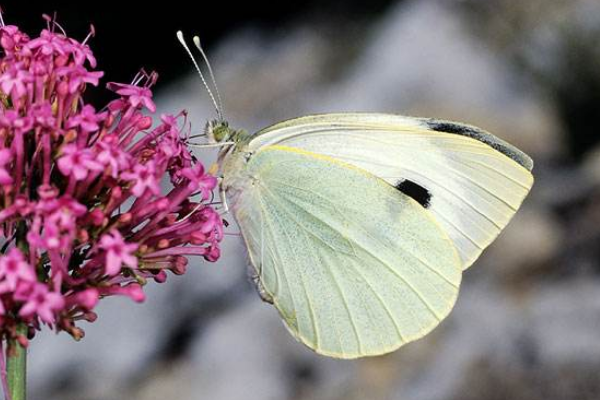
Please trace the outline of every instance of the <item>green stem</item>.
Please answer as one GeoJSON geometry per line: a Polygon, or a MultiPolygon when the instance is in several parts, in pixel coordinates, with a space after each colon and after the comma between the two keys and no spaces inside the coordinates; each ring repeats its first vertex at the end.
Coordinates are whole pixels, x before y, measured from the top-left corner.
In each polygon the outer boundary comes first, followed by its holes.
{"type": "MultiPolygon", "coordinates": [[[[7,350],[7,360],[6,364],[8,385],[10,393],[10,400],[26,400],[26,365],[27,349],[23,347],[16,341],[13,340],[9,342],[7,350]]],[[[17,329],[18,334],[23,335],[27,335],[27,329],[26,325],[22,324],[17,329]]]]}
{"type": "MultiPolygon", "coordinates": [[[[26,373],[27,349],[22,346],[18,341],[13,339],[8,341],[6,353],[6,381],[10,395],[9,400],[26,400],[26,373]]],[[[26,240],[27,228],[26,222],[22,221],[17,225],[16,232],[16,245],[24,254],[28,254],[28,244],[26,240]]],[[[28,329],[27,324],[21,323],[17,325],[17,335],[27,337],[28,329]]]]}

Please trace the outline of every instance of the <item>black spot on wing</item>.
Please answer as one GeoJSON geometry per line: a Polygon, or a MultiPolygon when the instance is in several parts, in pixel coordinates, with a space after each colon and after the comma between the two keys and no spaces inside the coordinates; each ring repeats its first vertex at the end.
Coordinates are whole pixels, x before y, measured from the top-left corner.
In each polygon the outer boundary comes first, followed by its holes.
{"type": "Polygon", "coordinates": [[[429,128],[435,131],[462,135],[472,137],[478,133],[478,129],[470,126],[441,120],[428,120],[428,124],[429,128]]]}
{"type": "Polygon", "coordinates": [[[431,199],[431,193],[427,189],[412,181],[407,179],[404,180],[400,181],[396,184],[395,188],[404,194],[412,198],[420,204],[425,208],[429,208],[431,199]]]}
{"type": "Polygon", "coordinates": [[[507,156],[531,172],[533,166],[533,162],[530,157],[513,146],[506,142],[483,130],[473,126],[448,121],[433,119],[424,119],[426,126],[430,129],[434,131],[460,135],[472,138],[488,145],[494,149],[507,156]]]}

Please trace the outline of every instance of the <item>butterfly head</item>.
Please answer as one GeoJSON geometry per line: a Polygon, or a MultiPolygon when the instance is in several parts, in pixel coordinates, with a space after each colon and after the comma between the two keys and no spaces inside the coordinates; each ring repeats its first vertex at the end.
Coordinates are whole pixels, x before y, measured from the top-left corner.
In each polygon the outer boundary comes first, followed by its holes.
{"type": "Polygon", "coordinates": [[[227,121],[219,119],[214,119],[216,120],[209,121],[206,126],[206,133],[209,143],[215,144],[217,143],[234,142],[236,143],[248,136],[247,132],[242,130],[238,130],[232,129],[229,125],[227,121]]]}
{"type": "Polygon", "coordinates": [[[206,133],[209,143],[220,143],[228,140],[231,136],[231,129],[230,129],[227,121],[219,120],[212,120],[207,123],[206,128],[206,133]]]}

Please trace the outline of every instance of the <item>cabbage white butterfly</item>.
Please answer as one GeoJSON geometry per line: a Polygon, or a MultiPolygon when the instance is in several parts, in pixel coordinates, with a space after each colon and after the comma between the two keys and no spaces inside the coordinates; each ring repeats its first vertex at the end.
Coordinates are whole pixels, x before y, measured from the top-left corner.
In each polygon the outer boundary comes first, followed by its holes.
{"type": "MultiPolygon", "coordinates": [[[[532,160],[517,148],[476,127],[453,122],[385,114],[355,113],[313,115],[281,122],[251,135],[231,128],[223,119],[220,105],[201,75],[220,117],[206,127],[210,145],[221,146],[218,160],[221,190],[239,225],[262,298],[275,306],[291,334],[317,353],[338,358],[355,358],[388,353],[427,334],[447,316],[455,303],[463,271],[469,267],[510,221],[533,185],[532,160]]],[[[177,35],[188,52],[182,34],[177,35]]]]}

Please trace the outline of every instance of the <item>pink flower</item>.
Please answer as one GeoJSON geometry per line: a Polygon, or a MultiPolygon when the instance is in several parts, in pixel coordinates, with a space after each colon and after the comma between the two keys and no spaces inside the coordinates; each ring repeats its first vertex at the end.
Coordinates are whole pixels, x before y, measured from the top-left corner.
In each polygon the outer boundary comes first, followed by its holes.
{"type": "Polygon", "coordinates": [[[198,256],[214,262],[219,256],[223,222],[217,212],[206,202],[217,182],[192,155],[184,140],[190,133],[179,127],[186,127],[185,113],[163,116],[156,122],[146,111],[155,112],[151,89],[157,74],[139,73],[132,84],[108,84],[120,97],[107,105],[95,107],[84,99],[85,86],[97,86],[104,73],[94,70],[97,61],[88,45],[56,32],[50,27],[31,39],[13,26],[0,26],[0,91],[5,97],[0,103],[0,340],[16,340],[24,344],[26,339],[16,333],[18,324],[26,324],[32,334],[44,324],[57,331],[65,331],[77,339],[83,337],[80,321],[94,322],[97,317],[93,310],[103,297],[126,296],[137,302],[145,300],[143,285],[147,282],[165,283],[168,272],[179,275],[185,273],[188,263],[187,256],[198,256]],[[203,199],[196,203],[189,198],[199,193],[203,199]],[[160,183],[169,181],[171,186],[162,189],[160,183]]]}
{"type": "Polygon", "coordinates": [[[156,111],[156,107],[152,100],[152,92],[148,88],[131,85],[122,84],[116,83],[109,83],[107,87],[123,97],[132,107],[137,108],[141,105],[147,108],[152,113],[156,111]]]}
{"type": "Polygon", "coordinates": [[[56,118],[54,117],[52,107],[50,103],[44,101],[44,103],[32,106],[32,114],[34,118],[33,123],[38,126],[48,129],[53,129],[56,125],[56,118]]]}
{"type": "Polygon", "coordinates": [[[19,132],[23,132],[31,129],[34,122],[31,117],[27,116],[21,117],[19,113],[13,110],[8,110],[0,115],[0,126],[14,129],[19,132]]]}
{"type": "Polygon", "coordinates": [[[25,303],[20,310],[19,315],[25,318],[29,318],[36,314],[43,321],[47,323],[54,323],[56,319],[55,312],[62,309],[64,305],[64,297],[59,293],[49,291],[46,285],[38,283],[29,283],[19,294],[17,297],[25,303]]]}
{"type": "Polygon", "coordinates": [[[107,113],[96,114],[95,109],[90,105],[85,105],[80,112],[69,119],[66,124],[66,128],[74,128],[78,127],[84,132],[90,132],[97,131],[100,127],[100,123],[107,117],[107,113]]]}
{"type": "Polygon", "coordinates": [[[98,149],[97,160],[107,167],[110,167],[110,174],[113,178],[117,178],[120,172],[128,169],[130,165],[131,159],[130,155],[119,146],[119,141],[117,135],[107,135],[100,141],[97,144],[98,149]]]}
{"type": "Polygon", "coordinates": [[[120,175],[122,179],[134,182],[134,186],[131,189],[133,194],[138,197],[142,196],[147,190],[156,195],[160,194],[160,187],[156,178],[155,165],[153,161],[149,161],[145,164],[136,164],[131,172],[126,172],[120,175]]]}
{"type": "Polygon", "coordinates": [[[14,54],[16,48],[21,48],[23,43],[27,43],[29,39],[27,35],[19,31],[17,27],[13,25],[9,25],[0,27],[0,45],[9,56],[14,54]]]}
{"type": "MultiPolygon", "coordinates": [[[[73,56],[74,61],[79,65],[83,65],[86,60],[92,68],[95,68],[97,64],[96,59],[92,51],[89,46],[85,44],[87,37],[83,44],[73,39],[69,38],[68,40],[71,45],[71,49],[73,56]]],[[[93,25],[87,38],[89,38],[95,34],[93,25]]]]}
{"type": "Polygon", "coordinates": [[[36,275],[33,267],[26,262],[22,253],[19,249],[13,248],[5,255],[0,257],[0,292],[4,293],[15,290],[17,286],[17,282],[21,280],[23,281],[32,282],[36,281],[36,275]]]}
{"type": "Polygon", "coordinates": [[[106,263],[105,270],[108,275],[115,275],[120,272],[123,264],[133,269],[137,269],[138,265],[138,261],[134,254],[138,247],[138,245],[133,243],[127,244],[121,235],[118,231],[114,230],[109,234],[105,234],[101,237],[99,247],[106,251],[106,263]]]}
{"type": "MultiPolygon", "coordinates": [[[[72,247],[72,243],[76,235],[76,216],[68,209],[63,209],[49,214],[44,218],[42,232],[39,236],[42,241],[36,242],[36,246],[50,250],[58,250],[66,252],[72,247]]],[[[27,234],[32,235],[36,229],[33,229],[27,234]]],[[[28,238],[32,238],[32,236],[28,236],[28,238]]]]}
{"type": "Polygon", "coordinates": [[[73,303],[87,310],[92,310],[96,306],[99,301],[99,291],[95,288],[89,288],[75,294],[76,299],[73,303]]]}
{"type": "Polygon", "coordinates": [[[12,64],[9,69],[3,72],[0,76],[0,89],[3,93],[11,95],[15,99],[24,96],[27,92],[27,84],[33,81],[32,74],[20,64],[12,64]]]}
{"type": "Polygon", "coordinates": [[[94,171],[97,172],[103,171],[104,168],[102,164],[95,160],[93,153],[90,149],[79,149],[75,144],[70,144],[63,147],[62,152],[62,156],[57,163],[59,169],[64,176],[73,176],[75,180],[82,180],[86,178],[90,172],[94,171]]]}
{"type": "Polygon", "coordinates": [[[76,93],[78,91],[87,83],[97,87],[100,78],[105,74],[101,71],[89,71],[81,65],[74,66],[68,65],[70,66],[61,67],[56,70],[57,77],[65,78],[68,83],[68,90],[70,94],[76,93]]]}
{"type": "Polygon", "coordinates": [[[217,184],[217,181],[215,177],[204,173],[204,167],[200,164],[196,164],[192,167],[185,168],[181,171],[181,175],[189,180],[188,186],[193,192],[200,191],[202,195],[202,200],[207,200],[210,196],[210,194],[217,184]]]}
{"type": "Polygon", "coordinates": [[[219,242],[223,236],[223,227],[220,215],[212,208],[208,207],[204,207],[197,215],[196,218],[202,222],[198,229],[194,233],[195,240],[198,240],[202,242],[219,242]]]}
{"type": "Polygon", "coordinates": [[[178,119],[171,115],[162,115],[161,120],[166,130],[165,139],[159,146],[160,151],[167,157],[180,157],[183,162],[182,167],[189,167],[192,163],[192,156],[191,158],[186,144],[180,135],[181,135],[178,125],[178,119]]]}
{"type": "Polygon", "coordinates": [[[65,35],[56,34],[49,30],[46,29],[41,32],[40,37],[33,39],[27,43],[25,47],[31,51],[38,49],[44,56],[59,55],[63,55],[70,51],[71,51],[72,46],[66,39],[65,35]]]}

